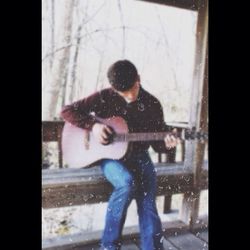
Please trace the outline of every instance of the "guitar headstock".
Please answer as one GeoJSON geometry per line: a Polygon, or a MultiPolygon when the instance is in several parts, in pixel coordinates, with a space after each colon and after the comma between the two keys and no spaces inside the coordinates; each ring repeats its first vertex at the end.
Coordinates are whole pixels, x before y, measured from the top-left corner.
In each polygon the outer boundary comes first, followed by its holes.
{"type": "Polygon", "coordinates": [[[197,140],[201,142],[206,142],[208,139],[208,134],[206,132],[202,131],[196,131],[196,128],[194,127],[191,129],[187,128],[182,131],[184,134],[182,136],[183,139],[186,140],[197,140]]]}

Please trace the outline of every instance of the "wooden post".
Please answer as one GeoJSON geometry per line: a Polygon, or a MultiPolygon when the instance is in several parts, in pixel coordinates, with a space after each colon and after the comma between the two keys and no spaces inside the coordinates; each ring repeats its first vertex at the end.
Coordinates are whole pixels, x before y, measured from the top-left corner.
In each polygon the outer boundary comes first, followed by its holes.
{"type": "Polygon", "coordinates": [[[63,168],[63,162],[62,147],[62,139],[61,141],[62,130],[57,127],[57,131],[58,145],[58,154],[59,164],[59,168],[63,168]]]}
{"type": "MultiPolygon", "coordinates": [[[[207,87],[208,83],[206,74],[207,72],[207,44],[208,22],[208,0],[198,0],[198,15],[196,37],[196,45],[195,66],[193,80],[191,109],[189,123],[190,128],[195,127],[197,128],[195,129],[206,128],[207,120],[207,106],[208,94],[207,87]]],[[[182,221],[189,224],[191,230],[193,228],[198,218],[199,210],[199,202],[200,198],[199,183],[203,163],[205,144],[195,141],[190,142],[186,142],[185,153],[185,159],[184,164],[185,168],[192,170],[194,175],[193,191],[184,194],[182,210],[180,216],[182,221]]]]}
{"type": "Polygon", "coordinates": [[[172,195],[165,195],[164,198],[164,202],[163,213],[166,214],[171,212],[172,195]]]}
{"type": "Polygon", "coordinates": [[[43,121],[42,124],[42,131],[43,139],[42,137],[43,142],[57,142],[58,152],[58,156],[59,168],[62,168],[63,166],[62,153],[62,148],[61,139],[62,131],[64,124],[64,122],[62,121],[43,121]]]}
{"type": "MultiPolygon", "coordinates": [[[[165,195],[164,200],[163,214],[164,213],[170,213],[171,211],[172,195],[165,195]]],[[[174,163],[176,162],[175,158],[176,160],[176,148],[172,148],[174,149],[169,150],[167,154],[166,162],[169,163],[174,163]]]]}
{"type": "Polygon", "coordinates": [[[161,163],[162,163],[162,153],[158,153],[158,162],[161,163]]]}
{"type": "Polygon", "coordinates": [[[181,144],[181,154],[183,155],[181,155],[183,163],[185,160],[185,141],[182,141],[181,144]]]}
{"type": "Polygon", "coordinates": [[[167,162],[170,163],[175,163],[176,161],[175,162],[176,156],[176,147],[171,149],[170,149],[168,153],[167,154],[167,162]]]}

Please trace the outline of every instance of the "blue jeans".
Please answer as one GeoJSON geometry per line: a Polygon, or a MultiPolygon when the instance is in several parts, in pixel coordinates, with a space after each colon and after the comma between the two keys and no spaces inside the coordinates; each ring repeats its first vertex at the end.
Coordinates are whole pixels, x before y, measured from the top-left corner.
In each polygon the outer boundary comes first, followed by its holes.
{"type": "Polygon", "coordinates": [[[116,160],[106,159],[101,162],[101,168],[106,178],[114,187],[113,192],[109,200],[106,216],[105,226],[102,238],[102,245],[105,249],[118,250],[121,248],[121,237],[128,207],[134,197],[137,204],[137,210],[139,218],[140,237],[141,243],[141,249],[146,250],[163,250],[162,235],[162,228],[160,218],[159,218],[155,202],[157,186],[155,169],[148,152],[142,152],[135,155],[125,162],[116,160]]]}

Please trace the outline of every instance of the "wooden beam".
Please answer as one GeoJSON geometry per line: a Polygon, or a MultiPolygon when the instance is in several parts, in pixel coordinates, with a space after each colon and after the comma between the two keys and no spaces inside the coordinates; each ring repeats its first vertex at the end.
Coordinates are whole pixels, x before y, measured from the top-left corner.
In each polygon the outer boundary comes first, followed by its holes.
{"type": "MultiPolygon", "coordinates": [[[[202,95],[204,90],[204,86],[206,82],[205,80],[206,78],[204,73],[205,71],[206,58],[207,46],[208,21],[208,6],[207,0],[199,0],[199,7],[197,24],[196,33],[196,39],[195,60],[195,64],[193,76],[193,81],[191,97],[190,111],[190,115],[188,124],[189,128],[196,127],[196,129],[200,129],[200,120],[202,120],[201,115],[202,115],[201,110],[203,113],[203,121],[204,119],[204,115],[207,115],[206,109],[208,108],[204,106],[204,100],[202,103],[202,95]]],[[[186,141],[185,163],[185,168],[193,169],[194,163],[194,158],[196,147],[198,143],[192,140],[193,141],[186,141]]]]}
{"type": "Polygon", "coordinates": [[[168,238],[169,243],[170,242],[179,249],[188,250],[200,249],[204,250],[208,250],[208,244],[202,240],[191,233],[187,232],[189,233],[186,233],[180,234],[176,236],[172,236],[168,238]]]}
{"type": "MultiPolygon", "coordinates": [[[[72,169],[42,170],[42,207],[47,208],[60,207],[96,203],[102,201],[107,201],[112,191],[112,186],[107,182],[102,173],[99,166],[87,169],[72,169]]],[[[188,171],[183,171],[183,163],[168,164],[168,165],[162,163],[156,166],[158,187],[157,194],[159,196],[186,192],[192,190],[193,174],[188,171]]],[[[207,187],[207,178],[204,178],[204,182],[201,186],[202,188],[207,187]]],[[[205,177],[208,174],[204,173],[205,177]]]]}
{"type": "MultiPolygon", "coordinates": [[[[196,35],[196,43],[195,66],[193,80],[191,104],[191,109],[189,123],[189,127],[196,127],[196,129],[205,128],[207,121],[207,85],[207,76],[205,76],[206,69],[207,65],[207,45],[208,23],[208,0],[198,0],[198,17],[196,35]]],[[[193,141],[191,142],[186,142],[185,153],[185,168],[193,171],[194,175],[194,179],[193,188],[192,192],[187,192],[184,196],[183,200],[183,204],[180,216],[183,221],[189,224],[191,229],[195,224],[198,218],[199,208],[200,192],[198,188],[202,177],[202,170],[204,157],[205,145],[197,141],[193,141]]]]}
{"type": "Polygon", "coordinates": [[[198,0],[141,0],[139,1],[143,1],[147,2],[160,4],[169,6],[179,8],[190,10],[197,11],[198,9],[198,0]]]}

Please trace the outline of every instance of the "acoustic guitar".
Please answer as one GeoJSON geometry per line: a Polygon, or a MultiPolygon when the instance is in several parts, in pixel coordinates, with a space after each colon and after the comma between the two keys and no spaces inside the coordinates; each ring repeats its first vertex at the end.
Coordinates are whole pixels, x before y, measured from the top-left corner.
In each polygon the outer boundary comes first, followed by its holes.
{"type": "MultiPolygon", "coordinates": [[[[69,168],[81,168],[88,167],[92,165],[102,159],[113,159],[118,160],[123,158],[127,153],[129,149],[130,142],[141,141],[155,141],[164,140],[166,135],[172,133],[166,132],[138,133],[129,133],[129,129],[127,123],[123,118],[119,117],[110,117],[112,118],[105,119],[97,118],[100,122],[109,126],[114,130],[114,136],[111,144],[105,145],[101,144],[93,135],[92,131],[80,128],[73,125],[65,121],[65,123],[62,134],[62,145],[63,159],[69,168]]],[[[181,135],[177,136],[182,140],[191,140],[196,139],[204,141],[207,140],[207,134],[199,132],[195,132],[194,129],[183,129],[181,135]]]]}

